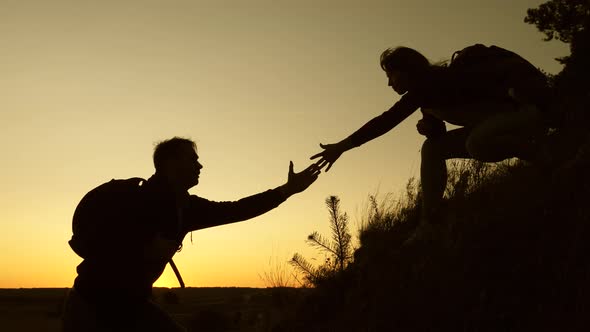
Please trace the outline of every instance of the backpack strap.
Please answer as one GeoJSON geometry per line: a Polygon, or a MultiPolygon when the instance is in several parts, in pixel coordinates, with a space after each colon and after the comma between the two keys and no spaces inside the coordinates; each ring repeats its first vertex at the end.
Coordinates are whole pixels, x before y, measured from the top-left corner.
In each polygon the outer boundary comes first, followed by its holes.
{"type": "MultiPolygon", "coordinates": [[[[176,265],[172,259],[173,258],[171,258],[168,263],[169,263],[175,275],[179,282],[181,288],[185,288],[185,284],[179,271],[176,265]]],[[[146,181],[145,179],[137,177],[135,177],[128,180],[135,182],[138,187],[141,187],[146,181]]]]}
{"type": "Polygon", "coordinates": [[[179,282],[181,288],[185,288],[185,285],[183,280],[177,267],[172,259],[170,259],[169,263],[175,274],[179,282]]]}
{"type": "Polygon", "coordinates": [[[451,57],[451,63],[455,61],[456,57],[461,54],[462,50],[458,50],[454,52],[451,57]]]}
{"type": "Polygon", "coordinates": [[[484,53],[489,53],[485,51],[487,51],[495,46],[489,47],[479,43],[477,44],[471,45],[464,48],[456,51],[452,54],[450,63],[452,64],[456,64],[456,60],[462,59],[459,61],[462,62],[463,61],[462,57],[465,55],[470,58],[470,55],[476,55],[474,56],[479,57],[484,53]]]}

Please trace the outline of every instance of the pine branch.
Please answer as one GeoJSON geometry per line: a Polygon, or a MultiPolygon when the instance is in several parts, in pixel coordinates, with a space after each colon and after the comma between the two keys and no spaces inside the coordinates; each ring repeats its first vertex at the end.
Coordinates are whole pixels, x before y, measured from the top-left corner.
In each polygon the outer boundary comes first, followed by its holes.
{"type": "Polygon", "coordinates": [[[294,267],[305,275],[305,277],[309,282],[313,284],[318,277],[317,273],[317,269],[302,256],[296,252],[289,262],[294,267]]]}
{"type": "Polygon", "coordinates": [[[333,255],[337,256],[337,251],[334,250],[331,246],[328,240],[322,236],[317,232],[314,232],[308,236],[307,241],[310,246],[318,248],[321,250],[326,251],[332,254],[333,255]]]}
{"type": "Polygon", "coordinates": [[[331,216],[331,225],[333,241],[332,251],[333,251],[337,260],[337,264],[340,270],[344,270],[345,264],[349,257],[350,245],[350,241],[351,237],[348,231],[347,224],[348,218],[347,214],[340,214],[340,201],[338,197],[334,196],[330,196],[325,201],[331,216]]]}

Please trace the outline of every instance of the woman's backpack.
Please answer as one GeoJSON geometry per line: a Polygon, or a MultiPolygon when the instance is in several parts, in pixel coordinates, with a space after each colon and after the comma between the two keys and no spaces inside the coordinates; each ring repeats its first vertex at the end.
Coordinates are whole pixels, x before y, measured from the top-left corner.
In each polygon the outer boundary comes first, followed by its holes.
{"type": "Polygon", "coordinates": [[[462,69],[467,69],[472,67],[493,66],[496,64],[505,62],[510,59],[527,62],[524,58],[513,52],[494,45],[490,46],[486,46],[482,44],[476,44],[454,52],[452,56],[449,68],[462,69]]]}

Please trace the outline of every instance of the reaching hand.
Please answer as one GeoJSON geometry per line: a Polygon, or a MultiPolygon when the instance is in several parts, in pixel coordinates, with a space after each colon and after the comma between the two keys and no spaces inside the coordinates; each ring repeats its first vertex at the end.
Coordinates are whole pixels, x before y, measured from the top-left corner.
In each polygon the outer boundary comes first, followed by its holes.
{"type": "Polygon", "coordinates": [[[312,156],[310,159],[314,159],[320,157],[322,158],[316,163],[320,170],[327,165],[326,173],[331,168],[333,164],[340,156],[345,150],[339,143],[331,144],[321,144],[320,142],[320,147],[325,150],[312,156]]]}
{"type": "Polygon", "coordinates": [[[321,172],[321,168],[319,167],[317,163],[312,164],[302,171],[296,174],[293,169],[294,167],[292,160],[289,166],[288,180],[284,187],[284,189],[289,196],[303,191],[309,187],[318,177],[321,172]]]}

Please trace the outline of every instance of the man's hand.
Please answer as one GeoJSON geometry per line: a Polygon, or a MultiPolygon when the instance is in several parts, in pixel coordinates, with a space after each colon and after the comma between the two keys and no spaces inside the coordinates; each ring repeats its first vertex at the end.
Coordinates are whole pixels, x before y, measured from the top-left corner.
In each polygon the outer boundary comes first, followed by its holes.
{"type": "Polygon", "coordinates": [[[321,168],[319,167],[317,163],[312,164],[302,171],[298,173],[294,173],[294,166],[292,160],[289,166],[288,179],[287,183],[280,187],[279,188],[287,197],[292,195],[303,191],[309,187],[318,177],[321,172],[321,168]]]}
{"type": "Polygon", "coordinates": [[[327,165],[326,173],[330,169],[335,161],[339,158],[342,153],[346,151],[346,150],[341,143],[329,144],[324,144],[326,145],[320,143],[320,147],[325,150],[312,156],[310,159],[315,159],[321,157],[318,162],[316,162],[320,170],[327,165]]]}

